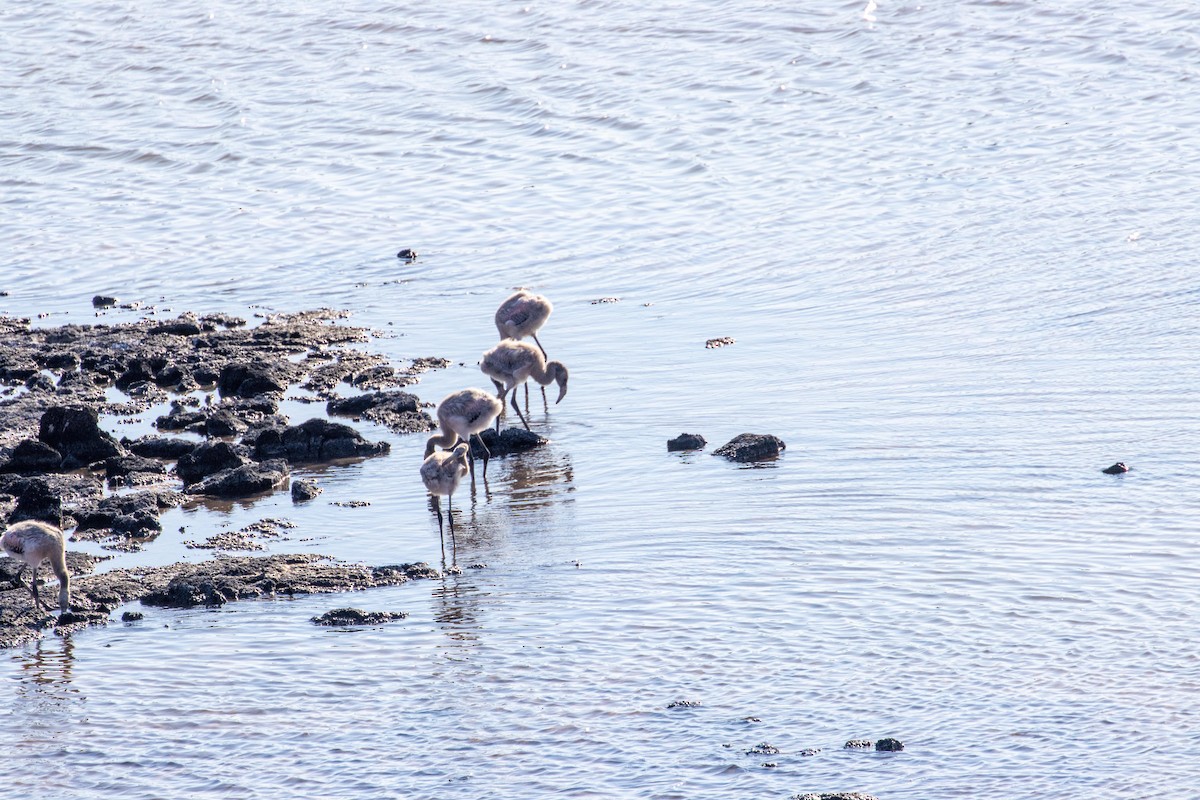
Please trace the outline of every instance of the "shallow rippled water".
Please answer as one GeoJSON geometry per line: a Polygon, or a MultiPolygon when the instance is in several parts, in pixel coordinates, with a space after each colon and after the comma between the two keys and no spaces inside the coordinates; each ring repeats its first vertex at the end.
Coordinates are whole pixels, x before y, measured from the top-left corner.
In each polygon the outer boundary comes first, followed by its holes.
{"type": "MultiPolygon", "coordinates": [[[[554,443],[538,454],[492,462],[488,485],[460,498],[459,563],[488,565],[441,582],[187,612],[146,609],[146,619],[4,652],[4,797],[442,797],[785,798],[802,791],[866,791],[884,800],[908,798],[1194,798],[1199,786],[1196,497],[1198,238],[1189,210],[1198,185],[1200,16],[1187,2],[850,3],[803,9],[768,3],[455,3],[452,9],[319,1],[285,13],[266,3],[87,3],[0,8],[0,310],[48,325],[92,321],[94,293],[146,304],[102,315],[105,322],[190,310],[251,314],[333,305],[382,335],[370,345],[396,361],[437,354],[456,362],[416,387],[425,401],[483,380],[473,364],[495,338],[490,314],[514,285],[532,286],[557,302],[541,341],[573,370],[569,397],[533,422],[554,443]],[[686,429],[717,445],[744,431],[777,433],[789,446],[779,461],[745,468],[704,454],[666,454],[664,441],[686,429]],[[308,618],[345,604],[410,613],[401,623],[347,632],[316,628],[308,618]],[[904,753],[842,751],[847,738],[903,739],[904,753]],[[777,757],[747,754],[760,741],[782,749],[777,757]],[[1122,477],[1099,472],[1118,459],[1133,467],[1122,477]],[[706,351],[704,340],[724,335],[737,343],[706,351]],[[422,253],[411,265],[393,256],[403,246],[422,253]]],[[[364,425],[364,434],[393,443],[390,457],[315,471],[326,493],[304,508],[280,497],[169,512],[159,541],[110,567],[205,557],[182,542],[273,515],[297,523],[272,550],[311,550],[376,564],[439,558],[437,530],[415,472],[424,441],[364,425]]]]}

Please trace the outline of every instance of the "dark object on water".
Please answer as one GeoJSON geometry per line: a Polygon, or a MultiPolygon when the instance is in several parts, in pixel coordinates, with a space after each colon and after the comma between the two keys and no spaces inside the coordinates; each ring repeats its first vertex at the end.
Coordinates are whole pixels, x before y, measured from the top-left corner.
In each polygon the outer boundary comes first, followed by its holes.
{"type": "Polygon", "coordinates": [[[404,612],[369,612],[355,608],[342,608],[329,611],[318,617],[314,616],[310,619],[314,624],[331,626],[376,625],[404,618],[408,615],[404,612]]]}
{"type": "Polygon", "coordinates": [[[876,800],[875,796],[857,792],[824,792],[820,793],[808,793],[800,795],[794,795],[791,800],[876,800]]]}
{"type": "Polygon", "coordinates": [[[904,750],[904,744],[899,740],[892,738],[884,738],[876,741],[875,746],[876,751],[896,752],[904,750]]]}
{"type": "Polygon", "coordinates": [[[776,436],[760,434],[743,433],[713,452],[713,455],[723,456],[732,460],[740,462],[748,462],[777,457],[786,447],[785,443],[776,436]]]}
{"type": "Polygon", "coordinates": [[[705,438],[698,434],[682,433],[681,435],[668,441],[667,448],[669,452],[685,450],[697,450],[702,449],[706,446],[707,442],[705,438]]]}
{"type": "Polygon", "coordinates": [[[1112,475],[1125,473],[1130,470],[1124,462],[1118,462],[1103,470],[1103,473],[1112,475]]]}
{"type": "Polygon", "coordinates": [[[322,490],[314,481],[306,479],[294,479],[291,484],[291,494],[293,502],[304,502],[312,499],[321,494],[322,490]]]}
{"type": "Polygon", "coordinates": [[[96,308],[102,308],[115,306],[118,301],[115,297],[103,295],[97,295],[92,298],[92,305],[96,308]]]}
{"type": "Polygon", "coordinates": [[[707,339],[705,345],[706,349],[714,349],[734,344],[737,341],[732,337],[718,337],[720,338],[707,339]]]}
{"type": "Polygon", "coordinates": [[[418,256],[415,250],[408,248],[404,248],[397,253],[397,258],[409,261],[415,260],[418,256]]]}
{"type": "Polygon", "coordinates": [[[688,708],[699,707],[703,704],[699,701],[693,700],[677,700],[669,703],[666,707],[668,709],[684,707],[688,708]]]}
{"type": "Polygon", "coordinates": [[[144,614],[141,612],[131,611],[127,611],[122,614],[122,622],[132,622],[139,621],[144,619],[144,614]]]}
{"type": "Polygon", "coordinates": [[[746,755],[776,755],[781,753],[780,749],[766,742],[762,742],[746,751],[746,755]]]}
{"type": "Polygon", "coordinates": [[[874,747],[874,743],[868,739],[850,739],[843,745],[844,749],[866,749],[874,747]]]}

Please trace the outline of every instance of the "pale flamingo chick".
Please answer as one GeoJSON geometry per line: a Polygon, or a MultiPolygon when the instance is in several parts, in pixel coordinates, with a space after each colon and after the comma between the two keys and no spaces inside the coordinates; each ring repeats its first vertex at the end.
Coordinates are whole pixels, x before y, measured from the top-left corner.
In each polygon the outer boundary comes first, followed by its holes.
{"type": "Polygon", "coordinates": [[[547,357],[544,349],[537,338],[537,333],[547,320],[553,309],[551,302],[545,297],[528,291],[524,289],[520,289],[504,301],[495,314],[495,322],[501,339],[509,338],[519,340],[527,337],[532,337],[542,352],[543,358],[547,357]]]}
{"type": "MultiPolygon", "coordinates": [[[[568,384],[568,369],[560,361],[546,361],[539,348],[524,342],[506,339],[483,354],[480,366],[481,370],[492,379],[499,392],[499,397],[502,404],[506,395],[512,391],[512,405],[527,430],[529,426],[517,403],[515,387],[531,378],[544,387],[555,381],[560,386],[556,404],[566,396],[568,384]]],[[[497,418],[497,433],[499,423],[497,418]]]]}
{"type": "Polygon", "coordinates": [[[443,522],[440,506],[440,496],[447,496],[447,510],[455,564],[456,562],[456,547],[452,511],[452,495],[459,486],[461,479],[469,473],[468,444],[461,442],[451,450],[436,451],[428,456],[421,465],[420,474],[423,482],[433,499],[439,522],[439,536],[441,540],[443,569],[445,565],[443,522]]]}
{"type": "MultiPolygon", "coordinates": [[[[436,446],[449,449],[457,445],[460,439],[469,444],[471,436],[487,429],[503,410],[503,402],[486,391],[475,387],[448,394],[437,407],[437,416],[440,432],[428,438],[425,454],[426,459],[433,454],[436,446]]],[[[490,453],[480,440],[479,444],[483,452],[483,473],[485,478],[490,453]]],[[[474,478],[473,459],[469,459],[471,477],[474,478]]]]}
{"type": "Polygon", "coordinates": [[[61,612],[69,611],[70,578],[65,561],[65,545],[63,533],[59,528],[44,522],[29,520],[16,523],[8,528],[0,539],[0,546],[6,554],[24,562],[17,577],[19,583],[26,567],[32,567],[32,576],[29,588],[36,608],[52,609],[38,597],[37,572],[42,562],[48,559],[51,569],[59,579],[59,604],[61,612]]]}

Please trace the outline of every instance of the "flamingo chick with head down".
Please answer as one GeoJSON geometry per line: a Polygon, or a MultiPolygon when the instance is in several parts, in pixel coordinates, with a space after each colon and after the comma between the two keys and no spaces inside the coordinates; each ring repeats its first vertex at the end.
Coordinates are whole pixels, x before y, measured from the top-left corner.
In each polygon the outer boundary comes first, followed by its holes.
{"type": "MultiPolygon", "coordinates": [[[[484,389],[470,388],[446,395],[436,409],[440,432],[428,438],[425,453],[426,458],[433,454],[436,446],[447,449],[455,447],[460,439],[469,445],[471,436],[487,429],[503,410],[503,403],[484,389]]],[[[485,478],[490,453],[480,440],[483,456],[485,478]]],[[[468,458],[470,473],[474,479],[473,459],[468,458]]]]}
{"type": "MultiPolygon", "coordinates": [[[[512,391],[512,405],[527,430],[529,426],[517,403],[515,387],[531,378],[544,387],[555,381],[559,387],[559,394],[556,403],[561,402],[567,392],[569,372],[565,365],[558,361],[547,362],[539,348],[524,342],[507,339],[484,353],[480,365],[481,370],[492,379],[498,390],[501,404],[508,393],[512,391]]],[[[497,418],[497,431],[500,422],[497,418]]]]}
{"type": "Polygon", "coordinates": [[[16,523],[8,528],[0,539],[0,547],[7,554],[24,562],[17,577],[18,583],[27,566],[33,568],[29,588],[36,608],[51,609],[39,598],[37,586],[37,572],[42,562],[48,560],[51,568],[59,580],[59,608],[64,612],[69,610],[70,577],[65,564],[65,545],[63,533],[59,528],[44,522],[29,520],[16,523]]]}

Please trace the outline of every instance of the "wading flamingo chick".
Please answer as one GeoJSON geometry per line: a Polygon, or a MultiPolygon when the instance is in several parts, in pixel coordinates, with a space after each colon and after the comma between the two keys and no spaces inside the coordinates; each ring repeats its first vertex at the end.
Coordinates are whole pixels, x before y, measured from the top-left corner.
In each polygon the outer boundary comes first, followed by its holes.
{"type": "Polygon", "coordinates": [[[546,297],[521,289],[505,300],[495,314],[495,321],[500,337],[519,340],[528,336],[534,339],[542,353],[543,357],[548,358],[537,337],[537,333],[549,317],[553,309],[551,302],[546,297]]]}
{"type": "MultiPolygon", "coordinates": [[[[469,444],[471,435],[479,433],[490,426],[492,422],[503,410],[503,402],[484,390],[471,388],[448,394],[436,408],[440,432],[428,439],[425,454],[427,459],[438,445],[446,450],[454,447],[460,439],[469,444]]],[[[480,440],[483,456],[485,478],[490,453],[480,440]]],[[[474,479],[473,459],[469,458],[470,472],[474,479]]]]}
{"type": "Polygon", "coordinates": [[[421,465],[420,472],[423,483],[432,496],[439,523],[439,536],[441,540],[443,569],[445,565],[443,523],[440,505],[440,496],[447,496],[447,511],[454,555],[456,562],[456,548],[452,512],[452,495],[458,487],[462,477],[469,473],[468,444],[461,442],[450,451],[444,450],[431,453],[421,465]]]}
{"type": "Polygon", "coordinates": [[[9,527],[0,538],[0,547],[7,554],[24,562],[17,577],[19,583],[27,566],[33,569],[29,588],[36,608],[52,609],[38,597],[37,580],[38,568],[44,560],[49,560],[51,569],[59,579],[59,609],[64,612],[69,610],[70,577],[66,567],[64,538],[60,529],[47,523],[30,520],[17,523],[9,527]]]}
{"type": "MultiPolygon", "coordinates": [[[[531,378],[543,386],[556,381],[560,389],[556,404],[566,396],[568,383],[568,370],[560,361],[547,362],[539,349],[525,342],[506,339],[483,354],[480,366],[481,370],[492,379],[497,386],[501,404],[508,393],[512,391],[512,405],[528,431],[530,427],[518,407],[515,388],[531,378]]],[[[500,422],[497,418],[497,431],[500,422]]]]}

